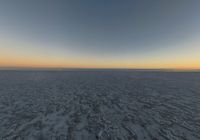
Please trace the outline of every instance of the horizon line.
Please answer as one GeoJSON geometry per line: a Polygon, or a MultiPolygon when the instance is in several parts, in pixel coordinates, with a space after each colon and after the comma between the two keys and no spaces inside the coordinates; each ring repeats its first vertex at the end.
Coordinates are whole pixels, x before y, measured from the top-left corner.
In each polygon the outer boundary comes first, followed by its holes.
{"type": "Polygon", "coordinates": [[[0,67],[0,70],[58,70],[62,71],[67,70],[128,70],[149,71],[200,71],[200,68],[126,68],[116,67],[112,68],[108,67],[96,67],[98,68],[92,67],[0,67]]]}

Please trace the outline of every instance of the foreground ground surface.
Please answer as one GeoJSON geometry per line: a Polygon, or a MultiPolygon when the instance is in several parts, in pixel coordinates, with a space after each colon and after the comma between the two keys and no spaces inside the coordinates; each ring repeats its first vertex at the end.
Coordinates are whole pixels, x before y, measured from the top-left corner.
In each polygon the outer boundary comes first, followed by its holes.
{"type": "Polygon", "coordinates": [[[0,71],[0,140],[200,140],[200,73],[196,72],[148,72],[126,71],[108,71],[0,71]]]}

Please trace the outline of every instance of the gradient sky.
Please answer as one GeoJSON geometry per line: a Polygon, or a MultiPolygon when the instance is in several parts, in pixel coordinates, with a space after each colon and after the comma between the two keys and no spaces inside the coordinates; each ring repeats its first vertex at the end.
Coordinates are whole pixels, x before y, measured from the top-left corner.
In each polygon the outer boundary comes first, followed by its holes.
{"type": "Polygon", "coordinates": [[[52,67],[75,68],[157,68],[200,69],[200,0],[0,0],[0,67],[52,67]]]}

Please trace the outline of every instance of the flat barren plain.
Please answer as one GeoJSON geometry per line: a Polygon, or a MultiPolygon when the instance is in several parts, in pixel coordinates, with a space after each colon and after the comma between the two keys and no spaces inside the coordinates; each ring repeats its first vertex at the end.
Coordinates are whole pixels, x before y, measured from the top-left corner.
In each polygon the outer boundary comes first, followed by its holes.
{"type": "Polygon", "coordinates": [[[143,71],[121,70],[85,70],[51,71],[25,71],[0,71],[0,140],[200,140],[200,72],[179,72],[157,71],[143,71]]]}

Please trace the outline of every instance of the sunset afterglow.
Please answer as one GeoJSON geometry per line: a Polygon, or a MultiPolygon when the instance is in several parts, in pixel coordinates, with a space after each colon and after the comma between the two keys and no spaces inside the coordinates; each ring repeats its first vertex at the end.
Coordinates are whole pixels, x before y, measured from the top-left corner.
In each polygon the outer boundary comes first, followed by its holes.
{"type": "Polygon", "coordinates": [[[200,10],[198,1],[175,1],[171,0],[166,2],[152,1],[147,1],[142,3],[138,1],[109,1],[96,2],[92,1],[80,2],[59,1],[43,2],[33,1],[29,3],[23,0],[19,2],[0,1],[0,6],[0,62],[0,67],[3,68],[125,68],[148,69],[200,69],[200,18],[199,14],[200,10]]]}

